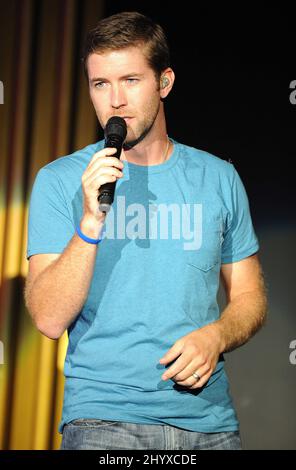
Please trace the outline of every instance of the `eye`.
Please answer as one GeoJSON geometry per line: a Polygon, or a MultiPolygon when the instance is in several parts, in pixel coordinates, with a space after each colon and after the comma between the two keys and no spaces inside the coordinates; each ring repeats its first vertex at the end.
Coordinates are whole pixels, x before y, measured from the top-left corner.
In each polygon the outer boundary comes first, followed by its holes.
{"type": "Polygon", "coordinates": [[[94,84],[94,87],[97,88],[103,88],[103,86],[107,83],[103,82],[98,82],[94,84]]]}
{"type": "Polygon", "coordinates": [[[133,84],[139,81],[137,78],[128,78],[127,81],[128,83],[133,84]]]}

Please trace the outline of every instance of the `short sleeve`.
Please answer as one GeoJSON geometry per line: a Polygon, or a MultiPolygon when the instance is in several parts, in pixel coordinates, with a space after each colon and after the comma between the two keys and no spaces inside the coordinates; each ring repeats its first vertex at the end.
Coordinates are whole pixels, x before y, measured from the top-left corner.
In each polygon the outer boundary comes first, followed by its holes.
{"type": "Polygon", "coordinates": [[[51,169],[44,167],[37,174],[32,189],[29,206],[28,229],[27,260],[32,254],[51,253],[62,253],[74,234],[74,225],[71,219],[62,188],[61,182],[57,174],[51,169]]]}
{"type": "Polygon", "coordinates": [[[244,186],[238,173],[233,166],[233,179],[231,187],[231,191],[227,203],[229,212],[223,238],[221,258],[221,263],[232,263],[243,259],[255,253],[259,250],[259,245],[257,237],[255,233],[251,217],[248,198],[244,186]]]}

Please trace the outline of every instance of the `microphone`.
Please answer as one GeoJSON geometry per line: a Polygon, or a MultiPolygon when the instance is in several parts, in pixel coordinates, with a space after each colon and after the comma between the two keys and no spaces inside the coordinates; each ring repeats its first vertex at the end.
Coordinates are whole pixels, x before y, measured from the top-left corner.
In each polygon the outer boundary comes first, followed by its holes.
{"type": "MultiPolygon", "coordinates": [[[[124,119],[118,116],[112,116],[108,121],[105,127],[104,136],[105,134],[105,148],[108,147],[116,148],[117,149],[116,153],[111,156],[119,159],[121,154],[123,144],[126,137],[127,132],[127,128],[126,123],[124,119]]],[[[102,185],[99,189],[100,193],[98,197],[99,206],[99,210],[106,213],[109,211],[114,200],[114,196],[116,181],[114,182],[109,182],[102,185]]]]}

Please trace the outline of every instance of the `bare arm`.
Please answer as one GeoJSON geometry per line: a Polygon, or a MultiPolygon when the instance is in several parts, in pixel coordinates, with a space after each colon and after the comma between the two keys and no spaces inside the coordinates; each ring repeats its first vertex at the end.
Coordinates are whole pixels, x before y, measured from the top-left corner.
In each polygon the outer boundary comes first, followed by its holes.
{"type": "Polygon", "coordinates": [[[169,350],[159,361],[165,365],[176,360],[162,376],[163,381],[171,378],[177,383],[192,389],[200,388],[205,385],[214,371],[221,353],[232,350],[246,342],[262,325],[266,316],[267,302],[262,272],[257,255],[253,255],[238,262],[229,264],[222,264],[221,275],[226,292],[228,303],[218,320],[199,328],[177,340],[169,350]],[[194,372],[198,374],[198,380],[192,376],[194,372]]]}
{"type": "MultiPolygon", "coordinates": [[[[74,320],[81,310],[86,300],[93,274],[98,245],[91,244],[84,241],[75,233],[62,254],[37,254],[30,257],[29,262],[29,273],[26,281],[25,292],[25,299],[26,305],[39,331],[50,338],[55,339],[59,338],[74,320]]],[[[90,238],[99,238],[104,224],[106,214],[99,211],[97,197],[100,186],[107,182],[113,182],[122,176],[123,163],[115,157],[110,156],[116,151],[112,149],[104,149],[94,155],[82,177],[82,182],[84,201],[84,210],[80,225],[81,231],[90,238]]]]}
{"type": "Polygon", "coordinates": [[[223,264],[221,268],[221,276],[226,292],[228,304],[222,313],[220,319],[215,324],[218,328],[220,334],[221,344],[221,352],[225,352],[233,350],[248,341],[260,328],[263,324],[265,320],[267,312],[267,299],[263,276],[259,260],[257,255],[253,255],[237,263],[223,264]]]}
{"type": "MultiPolygon", "coordinates": [[[[84,242],[77,234],[75,234],[64,251],[61,255],[35,255],[30,258],[30,267],[29,274],[26,281],[25,294],[26,305],[36,325],[40,332],[53,339],[59,338],[65,330],[74,320],[82,308],[86,300],[92,277],[98,245],[95,245],[84,242]],[[46,267],[42,269],[45,263],[46,267]]],[[[95,238],[99,238],[98,229],[92,229],[91,221],[85,218],[81,222],[80,226],[83,233],[90,237],[95,238]]]]}

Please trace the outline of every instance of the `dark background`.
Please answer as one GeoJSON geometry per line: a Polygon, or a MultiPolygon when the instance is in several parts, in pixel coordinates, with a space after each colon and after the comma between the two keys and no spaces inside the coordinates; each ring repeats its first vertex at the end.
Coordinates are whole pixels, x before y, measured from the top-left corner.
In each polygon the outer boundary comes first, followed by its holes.
{"type": "Polygon", "coordinates": [[[233,8],[207,3],[208,7],[200,7],[185,1],[172,6],[172,2],[158,2],[157,9],[152,2],[125,1],[106,1],[105,16],[124,10],[137,10],[151,17],[164,27],[171,47],[171,63],[176,75],[175,86],[166,103],[168,130],[177,140],[213,153],[222,158],[231,159],[242,176],[248,191],[256,225],[268,224],[295,223],[295,196],[292,167],[295,154],[295,124],[296,106],[290,103],[289,96],[292,90],[288,88],[291,81],[296,78],[295,63],[293,59],[295,52],[295,29],[293,14],[288,10],[271,7],[263,9],[240,6],[233,8]]]}
{"type": "MultiPolygon", "coordinates": [[[[137,10],[151,17],[162,25],[166,32],[171,50],[171,63],[176,75],[175,85],[165,104],[169,135],[179,141],[210,152],[222,158],[231,160],[239,172],[247,190],[254,224],[261,248],[260,255],[269,292],[269,314],[266,326],[247,344],[233,352],[225,355],[233,395],[241,425],[243,443],[245,449],[296,449],[296,409],[295,404],[296,366],[290,363],[290,344],[296,337],[294,272],[296,235],[294,174],[296,105],[290,103],[290,83],[296,79],[295,60],[295,21],[292,12],[287,9],[269,6],[263,9],[244,6],[228,7],[207,3],[207,7],[199,7],[196,2],[156,2],[125,1],[105,2],[105,16],[121,11],[137,10]]],[[[223,295],[220,291],[221,306],[223,306],[223,295]]]]}

